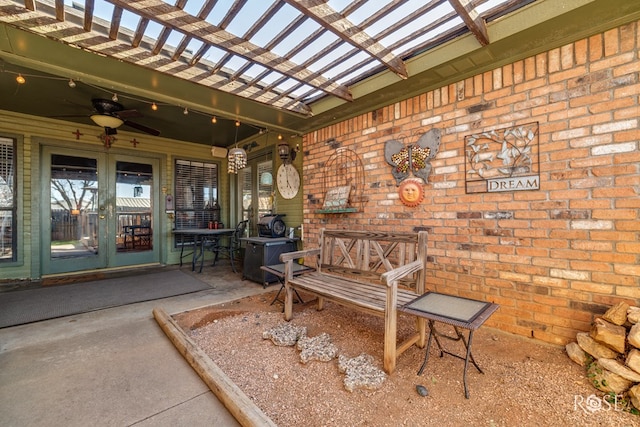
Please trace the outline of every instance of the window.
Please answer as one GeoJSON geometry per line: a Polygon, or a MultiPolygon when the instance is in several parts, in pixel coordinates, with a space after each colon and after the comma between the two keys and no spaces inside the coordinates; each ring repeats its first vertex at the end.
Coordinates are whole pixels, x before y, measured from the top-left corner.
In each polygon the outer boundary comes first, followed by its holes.
{"type": "Polygon", "coordinates": [[[251,235],[257,234],[257,224],[261,216],[275,212],[274,188],[272,167],[273,163],[269,155],[262,155],[258,158],[250,159],[246,168],[244,168],[238,176],[242,195],[242,220],[249,220],[249,227],[251,235]]]}
{"type": "Polygon", "coordinates": [[[16,145],[14,139],[4,138],[0,137],[0,261],[16,261],[16,240],[17,200],[15,196],[16,187],[15,176],[16,162],[15,153],[16,145]]]}
{"type": "Polygon", "coordinates": [[[183,160],[176,160],[175,167],[175,229],[194,228],[207,228],[209,221],[220,221],[220,208],[218,200],[218,164],[183,160]]]}

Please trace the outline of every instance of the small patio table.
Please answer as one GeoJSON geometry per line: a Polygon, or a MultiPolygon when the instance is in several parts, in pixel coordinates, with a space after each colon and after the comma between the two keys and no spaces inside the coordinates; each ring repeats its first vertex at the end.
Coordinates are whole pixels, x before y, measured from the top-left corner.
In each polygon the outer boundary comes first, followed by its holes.
{"type": "Polygon", "coordinates": [[[471,351],[473,334],[499,307],[498,304],[433,292],[427,292],[402,307],[401,311],[428,319],[429,335],[424,360],[417,374],[421,375],[427,363],[432,340],[435,339],[442,358],[445,353],[465,361],[464,365],[463,378],[465,397],[469,400],[469,395],[467,383],[467,368],[470,360],[480,373],[484,373],[475,360],[471,351]],[[444,349],[439,339],[440,337],[455,341],[461,341],[466,349],[466,353],[464,357],[458,354],[452,353],[444,349]],[[435,322],[440,322],[453,326],[457,337],[438,332],[435,326],[435,322]],[[460,330],[461,328],[469,331],[467,338],[460,330]]]}
{"type": "MultiPolygon", "coordinates": [[[[284,303],[284,302],[278,299],[281,292],[285,286],[284,280],[285,274],[285,263],[281,263],[267,266],[261,266],[261,269],[267,272],[273,274],[277,278],[281,285],[276,295],[270,304],[272,305],[277,301],[284,303]]],[[[315,271],[315,268],[310,267],[305,265],[294,262],[292,265],[293,267],[292,275],[295,277],[309,272],[315,271]]],[[[304,303],[297,290],[295,288],[294,291],[300,303],[304,303]]]]}

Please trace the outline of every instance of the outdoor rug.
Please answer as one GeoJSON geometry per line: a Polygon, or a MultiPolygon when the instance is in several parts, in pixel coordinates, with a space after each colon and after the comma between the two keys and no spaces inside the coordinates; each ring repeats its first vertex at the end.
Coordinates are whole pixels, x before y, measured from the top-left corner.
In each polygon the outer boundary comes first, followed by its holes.
{"type": "Polygon", "coordinates": [[[25,290],[10,291],[0,293],[0,328],[2,328],[102,309],[186,294],[210,289],[209,285],[179,270],[171,270],[157,273],[139,274],[129,276],[25,290]]]}

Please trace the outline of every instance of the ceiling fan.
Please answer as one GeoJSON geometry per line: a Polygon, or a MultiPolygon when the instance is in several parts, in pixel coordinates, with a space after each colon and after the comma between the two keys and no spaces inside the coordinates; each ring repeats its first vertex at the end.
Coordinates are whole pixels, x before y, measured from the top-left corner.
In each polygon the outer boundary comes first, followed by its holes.
{"type": "Polygon", "coordinates": [[[142,117],[143,115],[136,110],[125,110],[123,105],[114,101],[105,99],[95,98],[91,102],[96,112],[90,116],[91,120],[98,125],[104,128],[106,135],[113,135],[117,133],[116,128],[124,125],[155,136],[160,135],[160,131],[129,120],[129,118],[142,117]]]}
{"type": "MultiPolygon", "coordinates": [[[[124,106],[118,102],[112,100],[97,98],[91,100],[93,108],[93,112],[89,117],[97,125],[103,127],[107,136],[114,135],[117,133],[117,128],[123,125],[133,128],[145,133],[156,136],[160,135],[160,131],[129,120],[130,118],[143,117],[141,113],[136,110],[125,110],[124,106]]],[[[56,117],[87,117],[75,115],[70,116],[53,116],[56,117]]]]}

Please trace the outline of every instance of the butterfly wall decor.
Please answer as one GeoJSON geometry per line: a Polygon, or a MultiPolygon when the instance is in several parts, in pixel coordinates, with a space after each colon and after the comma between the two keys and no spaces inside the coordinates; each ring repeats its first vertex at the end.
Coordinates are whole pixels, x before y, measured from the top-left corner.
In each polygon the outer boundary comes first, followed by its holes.
{"type": "Polygon", "coordinates": [[[441,133],[440,129],[432,129],[421,135],[415,144],[406,145],[397,140],[391,140],[386,142],[384,151],[385,159],[392,167],[392,173],[398,185],[412,174],[417,177],[422,179],[424,183],[428,183],[428,178],[432,169],[430,162],[437,154],[439,149],[441,138],[441,133]]]}

